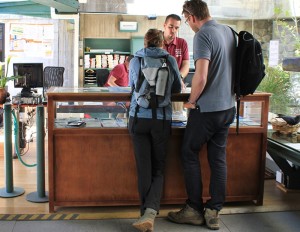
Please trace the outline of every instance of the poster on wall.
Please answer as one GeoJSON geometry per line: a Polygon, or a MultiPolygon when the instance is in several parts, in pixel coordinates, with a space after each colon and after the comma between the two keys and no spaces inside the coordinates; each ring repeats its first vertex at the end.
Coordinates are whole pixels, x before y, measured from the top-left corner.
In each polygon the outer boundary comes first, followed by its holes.
{"type": "Polygon", "coordinates": [[[10,46],[9,51],[13,56],[18,57],[32,57],[53,58],[53,48],[54,32],[54,28],[53,24],[33,24],[11,23],[10,28],[10,46]]]}
{"type": "Polygon", "coordinates": [[[277,40],[270,40],[269,51],[269,66],[272,67],[277,66],[279,61],[279,41],[277,40]]]}

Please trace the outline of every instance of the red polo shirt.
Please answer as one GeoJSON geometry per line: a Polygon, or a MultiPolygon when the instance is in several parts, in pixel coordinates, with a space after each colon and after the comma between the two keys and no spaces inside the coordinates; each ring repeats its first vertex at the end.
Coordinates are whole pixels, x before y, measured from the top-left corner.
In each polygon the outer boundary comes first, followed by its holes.
{"type": "MultiPolygon", "coordinates": [[[[108,78],[109,81],[110,76],[114,76],[116,79],[115,83],[119,86],[123,87],[127,87],[129,83],[128,73],[128,69],[127,69],[125,64],[123,63],[124,64],[119,64],[114,67],[111,71],[108,78]]],[[[109,86],[107,82],[106,82],[104,86],[109,86]]]]}
{"type": "Polygon", "coordinates": [[[188,46],[186,41],[185,40],[181,38],[175,37],[175,38],[170,44],[166,44],[164,41],[164,45],[163,48],[169,52],[172,56],[174,56],[177,62],[179,69],[181,68],[182,62],[184,60],[189,60],[188,46]]]}

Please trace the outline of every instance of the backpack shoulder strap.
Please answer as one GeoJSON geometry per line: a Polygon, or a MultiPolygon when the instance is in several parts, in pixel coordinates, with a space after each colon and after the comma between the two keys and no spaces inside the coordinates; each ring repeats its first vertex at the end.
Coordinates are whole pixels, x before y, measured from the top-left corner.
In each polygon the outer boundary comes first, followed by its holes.
{"type": "Polygon", "coordinates": [[[239,33],[236,32],[232,27],[228,26],[230,28],[234,35],[235,40],[236,38],[237,36],[238,38],[239,33]]]}
{"type": "MultiPolygon", "coordinates": [[[[136,85],[135,86],[132,90],[132,97],[134,93],[135,92],[139,92],[140,89],[143,82],[145,78],[141,70],[141,65],[142,57],[138,57],[140,65],[139,66],[139,73],[136,85]]],[[[134,126],[137,122],[137,115],[139,111],[139,104],[136,104],[133,123],[131,130],[133,134],[134,131],[134,126]]]]}
{"type": "Polygon", "coordinates": [[[166,63],[168,67],[171,67],[170,63],[168,59],[169,58],[169,54],[167,54],[166,56],[165,54],[166,63]]]}
{"type": "Polygon", "coordinates": [[[142,57],[138,57],[140,65],[139,68],[139,73],[137,81],[135,88],[135,91],[138,92],[139,92],[139,91],[141,87],[143,82],[144,82],[145,78],[145,77],[141,69],[141,65],[143,57],[142,59],[142,57]]]}
{"type": "MultiPolygon", "coordinates": [[[[235,74],[233,77],[234,85],[234,90],[236,97],[237,106],[236,113],[236,133],[238,136],[239,132],[239,120],[240,102],[240,88],[239,83],[240,85],[239,74],[237,69],[236,67],[235,74]]],[[[238,47],[238,39],[239,33],[236,32],[232,27],[228,26],[231,30],[233,34],[235,40],[236,48],[238,47]]],[[[238,63],[239,62],[236,62],[236,66],[238,63]]],[[[237,59],[236,61],[238,61],[237,59]]]]}

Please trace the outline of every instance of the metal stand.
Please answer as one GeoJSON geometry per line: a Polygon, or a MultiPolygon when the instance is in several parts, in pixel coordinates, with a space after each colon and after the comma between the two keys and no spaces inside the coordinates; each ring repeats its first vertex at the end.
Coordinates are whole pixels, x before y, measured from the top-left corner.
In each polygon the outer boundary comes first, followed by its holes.
{"type": "Polygon", "coordinates": [[[12,127],[11,108],[11,104],[7,103],[5,104],[4,105],[4,143],[5,165],[6,187],[0,189],[0,197],[9,198],[18,196],[22,195],[25,191],[21,188],[13,186],[13,175],[12,154],[12,127]]]}
{"type": "Polygon", "coordinates": [[[44,107],[42,106],[37,106],[36,109],[36,122],[37,138],[36,142],[37,154],[37,192],[33,192],[29,194],[26,196],[26,200],[33,202],[39,203],[44,202],[48,202],[49,200],[48,195],[45,191],[45,154],[44,149],[45,151],[44,144],[44,107]]]}

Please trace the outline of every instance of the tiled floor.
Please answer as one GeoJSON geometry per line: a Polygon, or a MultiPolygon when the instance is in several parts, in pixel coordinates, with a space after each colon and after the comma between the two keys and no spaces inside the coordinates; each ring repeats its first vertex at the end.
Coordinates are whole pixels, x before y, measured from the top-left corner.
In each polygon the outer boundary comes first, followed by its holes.
{"type": "MultiPolygon", "coordinates": [[[[35,221],[0,221],[0,232],[123,232],[138,231],[130,225],[134,222],[134,219],[108,219],[106,220],[69,220],[35,221]]],[[[300,211],[288,211],[284,212],[279,212],[257,213],[243,214],[221,215],[220,232],[280,232],[298,232],[300,227],[300,211]]],[[[155,232],[197,232],[204,231],[202,232],[211,231],[204,226],[198,226],[175,224],[170,222],[164,217],[162,218],[157,218],[155,222],[155,232]]]]}

